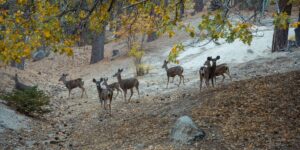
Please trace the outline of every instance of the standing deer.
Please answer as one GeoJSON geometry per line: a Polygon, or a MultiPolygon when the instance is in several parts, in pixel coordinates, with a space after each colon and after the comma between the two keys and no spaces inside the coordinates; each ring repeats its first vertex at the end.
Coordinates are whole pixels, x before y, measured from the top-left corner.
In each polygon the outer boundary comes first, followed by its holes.
{"type": "Polygon", "coordinates": [[[133,94],[133,88],[135,87],[138,93],[138,94],[140,98],[139,87],[139,81],[135,78],[122,79],[121,76],[121,72],[122,74],[123,69],[118,69],[117,73],[114,74],[113,77],[117,77],[118,81],[119,84],[122,89],[124,94],[124,99],[126,103],[126,99],[127,91],[129,88],[131,92],[131,95],[128,101],[129,103],[130,101],[130,100],[133,94]]]}
{"type": "Polygon", "coordinates": [[[13,78],[13,79],[15,82],[15,89],[22,91],[34,88],[38,87],[36,86],[29,86],[24,84],[19,81],[18,76],[16,73],[14,77],[13,78]]]}
{"type": "Polygon", "coordinates": [[[73,89],[78,87],[81,88],[82,91],[81,98],[83,97],[83,93],[86,93],[84,94],[88,97],[84,87],[83,88],[84,84],[84,81],[82,81],[82,78],[79,78],[72,80],[67,81],[66,78],[69,74],[62,74],[62,75],[59,80],[60,81],[62,81],[68,89],[69,91],[69,95],[68,99],[70,96],[72,88],[73,89]]]}
{"type": "Polygon", "coordinates": [[[207,57],[207,59],[204,64],[205,65],[201,67],[199,71],[200,81],[200,92],[202,88],[203,77],[205,79],[205,83],[208,88],[209,86],[209,77],[210,73],[209,71],[211,67],[211,63],[210,62],[212,58],[211,57],[207,57]]]}
{"type": "Polygon", "coordinates": [[[217,65],[216,66],[216,61],[220,59],[220,56],[217,56],[217,57],[213,59],[214,58],[211,59],[212,63],[212,67],[211,65],[209,72],[210,72],[209,75],[210,73],[209,78],[211,80],[213,88],[214,86],[214,81],[215,83],[214,79],[217,79],[215,77],[217,65]]]}
{"type": "Polygon", "coordinates": [[[102,78],[100,78],[100,81],[98,81],[95,79],[93,79],[93,81],[96,85],[98,93],[99,98],[101,105],[102,108],[103,106],[103,101],[104,103],[104,109],[106,110],[107,101],[109,100],[109,105],[108,103],[110,115],[111,115],[111,104],[113,96],[113,92],[112,89],[106,88],[107,89],[102,88],[101,83],[102,82],[105,80],[102,78]]]}
{"type": "Polygon", "coordinates": [[[207,87],[209,87],[209,80],[211,80],[213,88],[214,86],[214,81],[216,73],[216,67],[217,69],[216,62],[216,61],[220,59],[220,56],[217,56],[217,57],[213,59],[212,57],[207,57],[207,59],[204,64],[204,66],[200,68],[199,72],[200,80],[200,91],[202,88],[202,84],[203,78],[205,78],[205,82],[207,87]],[[212,66],[210,62],[210,61],[212,61],[212,66]]]}
{"type": "Polygon", "coordinates": [[[168,80],[167,83],[167,87],[165,88],[168,88],[169,80],[170,76],[171,77],[173,78],[172,81],[173,82],[176,75],[180,77],[180,81],[178,85],[178,87],[180,86],[181,82],[182,79],[183,81],[183,85],[184,83],[184,76],[182,75],[184,70],[183,67],[179,66],[177,66],[169,68],[168,67],[167,65],[169,62],[165,60],[163,65],[162,68],[165,68],[167,75],[168,80]]]}
{"type": "Polygon", "coordinates": [[[104,86],[105,84],[105,86],[113,91],[117,90],[117,93],[116,98],[118,96],[119,92],[123,93],[122,92],[120,88],[120,84],[118,82],[114,82],[114,83],[108,85],[107,80],[108,82],[108,78],[104,78],[103,81],[104,79],[103,84],[104,86]]]}
{"type": "Polygon", "coordinates": [[[225,63],[221,64],[216,66],[215,76],[215,80],[216,82],[216,77],[219,76],[223,75],[221,76],[223,76],[222,82],[224,82],[225,76],[224,74],[227,74],[230,78],[232,81],[232,77],[231,77],[228,65],[225,63]]]}

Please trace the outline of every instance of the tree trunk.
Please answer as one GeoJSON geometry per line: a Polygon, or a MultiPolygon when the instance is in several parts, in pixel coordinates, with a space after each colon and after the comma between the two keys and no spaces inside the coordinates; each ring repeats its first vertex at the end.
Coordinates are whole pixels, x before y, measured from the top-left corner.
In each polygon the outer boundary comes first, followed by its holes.
{"type": "Polygon", "coordinates": [[[15,67],[21,70],[24,70],[25,68],[25,58],[22,58],[20,63],[18,63],[14,61],[11,62],[11,67],[15,67]]]}
{"type": "Polygon", "coordinates": [[[194,13],[197,13],[202,11],[204,7],[204,3],[203,0],[194,0],[195,5],[194,6],[194,13]]]}
{"type": "MultiPolygon", "coordinates": [[[[300,47],[300,26],[298,26],[295,30],[295,36],[296,42],[298,47],[300,47]]],[[[298,22],[300,22],[300,7],[299,10],[298,22]]]]}
{"type": "MultiPolygon", "coordinates": [[[[157,39],[158,37],[156,32],[155,31],[150,33],[147,35],[147,42],[151,42],[157,39]]],[[[156,16],[155,12],[154,14],[154,9],[152,9],[150,13],[150,16],[156,16]]],[[[156,0],[155,3],[158,5],[160,5],[160,2],[156,0]]],[[[164,0],[164,5],[166,5],[166,3],[169,3],[165,1],[164,0]]]]}
{"type": "Polygon", "coordinates": [[[91,57],[90,64],[92,64],[96,63],[100,61],[104,58],[104,52],[105,36],[105,28],[104,28],[101,33],[100,33],[94,37],[92,45],[92,52],[91,57]]]}
{"type": "Polygon", "coordinates": [[[184,0],[180,0],[179,7],[180,5],[180,13],[179,11],[180,15],[179,13],[180,18],[183,18],[184,14],[184,0]]]}
{"type": "MultiPolygon", "coordinates": [[[[272,52],[274,52],[281,51],[286,49],[288,44],[288,32],[289,28],[285,29],[281,29],[277,27],[275,27],[273,37],[272,48],[272,52]]],[[[279,3],[280,14],[281,13],[285,12],[289,15],[291,15],[292,4],[288,4],[288,0],[280,0],[279,3]]],[[[288,25],[288,22],[287,23],[288,25]]]]}

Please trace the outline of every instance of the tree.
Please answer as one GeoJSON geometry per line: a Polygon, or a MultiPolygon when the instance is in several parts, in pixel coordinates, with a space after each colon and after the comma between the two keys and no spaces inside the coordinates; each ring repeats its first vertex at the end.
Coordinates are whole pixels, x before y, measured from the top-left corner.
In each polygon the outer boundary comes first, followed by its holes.
{"type": "Polygon", "coordinates": [[[276,4],[278,8],[277,13],[277,14],[275,17],[275,27],[273,36],[272,47],[272,52],[281,51],[286,49],[287,48],[288,40],[288,34],[289,26],[288,17],[291,15],[292,5],[291,3],[288,3],[288,0],[278,0],[280,1],[276,4]],[[283,19],[284,17],[283,22],[279,22],[283,19]]]}
{"type": "Polygon", "coordinates": [[[194,6],[194,13],[197,13],[202,11],[204,7],[204,3],[203,0],[194,0],[195,5],[194,6]]]}
{"type": "MultiPolygon", "coordinates": [[[[295,36],[297,45],[300,46],[300,26],[299,23],[296,27],[295,32],[295,36]]],[[[298,22],[300,22],[300,7],[299,9],[298,18],[298,22]]]]}

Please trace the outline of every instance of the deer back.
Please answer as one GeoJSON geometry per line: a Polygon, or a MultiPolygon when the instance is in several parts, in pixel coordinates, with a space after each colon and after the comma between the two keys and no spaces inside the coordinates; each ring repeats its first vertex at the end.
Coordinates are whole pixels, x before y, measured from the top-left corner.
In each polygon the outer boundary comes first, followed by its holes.
{"type": "Polygon", "coordinates": [[[82,78],[77,78],[77,79],[66,81],[66,86],[68,89],[72,89],[78,87],[82,87],[84,85],[84,81],[83,83],[82,78]]]}
{"type": "Polygon", "coordinates": [[[123,79],[120,84],[121,88],[124,89],[130,89],[134,87],[139,84],[139,81],[135,78],[130,78],[126,79],[123,79]]]}
{"type": "Polygon", "coordinates": [[[223,64],[217,65],[216,67],[215,76],[218,76],[223,74],[227,72],[229,69],[228,65],[225,63],[223,64]]]}
{"type": "Polygon", "coordinates": [[[167,70],[167,75],[171,77],[173,77],[177,75],[181,75],[183,72],[183,68],[180,66],[174,66],[176,67],[172,67],[167,70]]]}
{"type": "Polygon", "coordinates": [[[118,82],[114,82],[114,83],[108,85],[108,88],[115,89],[119,88],[120,86],[118,82]]]}

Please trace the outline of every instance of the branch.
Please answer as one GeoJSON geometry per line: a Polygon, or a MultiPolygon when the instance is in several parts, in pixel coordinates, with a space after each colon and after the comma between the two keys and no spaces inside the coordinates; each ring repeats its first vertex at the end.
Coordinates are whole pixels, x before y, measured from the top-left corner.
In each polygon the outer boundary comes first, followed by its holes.
{"type": "Polygon", "coordinates": [[[126,6],[125,6],[121,9],[127,9],[132,7],[146,2],[150,0],[143,0],[139,2],[136,2],[136,3],[126,6]]]}

